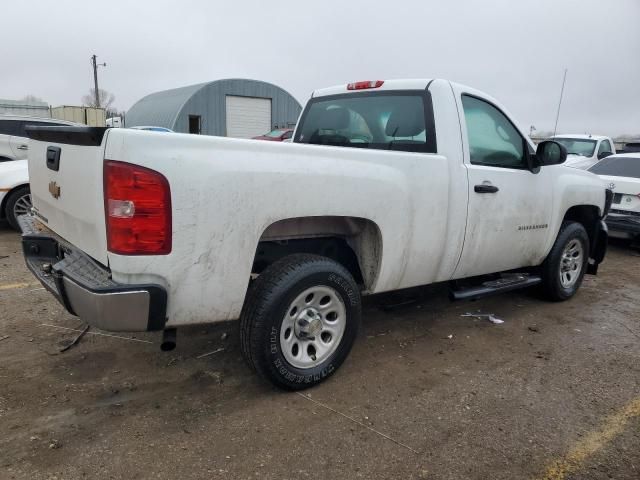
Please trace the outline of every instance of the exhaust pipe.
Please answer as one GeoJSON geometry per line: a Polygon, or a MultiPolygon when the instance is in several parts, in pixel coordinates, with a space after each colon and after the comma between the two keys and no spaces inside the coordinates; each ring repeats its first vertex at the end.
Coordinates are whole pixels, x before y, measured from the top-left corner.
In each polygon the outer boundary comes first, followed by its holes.
{"type": "Polygon", "coordinates": [[[160,347],[162,351],[166,352],[174,350],[176,347],[176,330],[177,329],[173,328],[163,330],[163,335],[162,342],[160,347]]]}

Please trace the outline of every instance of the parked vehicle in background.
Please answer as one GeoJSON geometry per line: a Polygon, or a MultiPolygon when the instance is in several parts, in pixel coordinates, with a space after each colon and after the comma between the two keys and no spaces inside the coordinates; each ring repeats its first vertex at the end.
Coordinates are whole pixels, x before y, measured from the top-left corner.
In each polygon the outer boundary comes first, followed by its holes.
{"type": "Polygon", "coordinates": [[[175,347],[175,327],[240,318],[239,337],[244,358],[253,369],[279,387],[297,390],[317,384],[335,372],[347,357],[359,328],[362,295],[460,279],[451,295],[460,301],[538,284],[550,300],[568,300],[578,291],[585,273],[595,274],[606,252],[607,231],[603,221],[613,195],[594,174],[560,165],[566,158],[566,149],[554,141],[542,142],[536,147],[498,101],[477,90],[443,80],[360,81],[315,91],[304,109],[291,144],[169,133],[161,135],[131,129],[57,128],[36,127],[29,131],[32,146],[29,161],[34,208],[32,216],[21,217],[24,253],[30,270],[70,312],[101,329],[127,331],[164,330],[164,349],[175,347]]]}
{"type": "Polygon", "coordinates": [[[635,141],[631,142],[626,143],[624,148],[624,152],[620,152],[623,153],[633,153],[640,152],[640,141],[635,141]]]}
{"type": "Polygon", "coordinates": [[[169,133],[173,133],[173,130],[170,129],[165,127],[149,126],[135,126],[133,127],[129,127],[130,129],[139,130],[151,131],[169,133]]]}
{"type": "Polygon", "coordinates": [[[29,187],[28,168],[28,163],[26,159],[7,162],[0,163],[0,220],[5,220],[9,223],[11,227],[19,231],[17,216],[29,213],[31,206],[31,199],[29,187]]]}
{"type": "Polygon", "coordinates": [[[280,142],[291,139],[293,135],[293,129],[286,128],[288,129],[277,129],[273,130],[268,133],[259,136],[253,137],[253,139],[280,142]]]}
{"type": "Polygon", "coordinates": [[[616,153],[614,143],[611,137],[591,135],[558,135],[550,138],[562,145],[567,149],[568,155],[564,165],[581,169],[588,169],[604,158],[616,153]]]}
{"type": "Polygon", "coordinates": [[[124,127],[122,117],[117,116],[119,117],[113,117],[107,118],[105,122],[107,127],[120,128],[124,127]]]}
{"type": "Polygon", "coordinates": [[[60,125],[77,126],[78,124],[71,122],[62,120],[47,118],[10,115],[0,115],[0,162],[12,160],[26,159],[28,155],[29,141],[24,128],[28,125],[32,125],[36,126],[47,125],[51,126],[60,125]]]}
{"type": "Polygon", "coordinates": [[[607,224],[612,236],[623,238],[640,239],[640,153],[611,155],[592,167],[589,171],[598,175],[604,180],[607,187],[614,192],[611,209],[606,219],[607,224]]]}

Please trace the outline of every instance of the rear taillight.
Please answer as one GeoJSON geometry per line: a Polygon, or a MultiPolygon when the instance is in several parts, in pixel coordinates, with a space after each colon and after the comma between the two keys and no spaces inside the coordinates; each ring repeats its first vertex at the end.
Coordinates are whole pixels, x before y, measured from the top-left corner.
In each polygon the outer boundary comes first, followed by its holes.
{"type": "Polygon", "coordinates": [[[159,255],[171,253],[172,245],[172,228],[170,187],[166,178],[156,171],[132,164],[110,160],[104,162],[104,193],[107,237],[107,245],[110,252],[123,255],[159,255]]]}
{"type": "Polygon", "coordinates": [[[377,88],[381,87],[384,83],[384,81],[380,80],[374,81],[362,81],[350,83],[346,86],[348,90],[357,90],[377,88]]]}

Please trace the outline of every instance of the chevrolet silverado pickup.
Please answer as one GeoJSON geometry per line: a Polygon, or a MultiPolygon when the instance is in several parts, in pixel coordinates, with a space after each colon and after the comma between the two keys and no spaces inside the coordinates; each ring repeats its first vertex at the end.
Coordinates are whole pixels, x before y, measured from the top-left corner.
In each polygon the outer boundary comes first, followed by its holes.
{"type": "Polygon", "coordinates": [[[284,389],[300,389],[322,382],[342,364],[355,341],[361,314],[361,296],[439,282],[451,282],[453,299],[466,299],[536,285],[553,301],[567,300],[577,292],[585,273],[595,274],[606,252],[607,230],[603,221],[613,197],[600,179],[591,173],[563,166],[567,149],[550,140],[535,147],[502,104],[480,91],[444,80],[365,81],[314,91],[304,109],[290,144],[115,128],[35,127],[30,129],[29,167],[33,202],[32,214],[20,217],[26,262],[31,271],[68,311],[100,329],[119,331],[164,330],[164,347],[175,346],[175,327],[239,319],[239,337],[244,358],[257,373],[284,389]]]}

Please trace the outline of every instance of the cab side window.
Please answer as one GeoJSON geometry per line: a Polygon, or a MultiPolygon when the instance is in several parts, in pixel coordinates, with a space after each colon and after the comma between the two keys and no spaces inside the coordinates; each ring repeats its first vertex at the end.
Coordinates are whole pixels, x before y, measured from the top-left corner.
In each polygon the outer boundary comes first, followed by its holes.
{"type": "Polygon", "coordinates": [[[0,134],[5,135],[18,135],[19,129],[20,131],[20,126],[21,122],[14,120],[4,120],[0,122],[0,134]]]}
{"type": "Polygon", "coordinates": [[[598,155],[605,152],[612,152],[611,145],[609,141],[607,140],[603,140],[600,144],[599,148],[598,149],[598,155]]]}
{"type": "Polygon", "coordinates": [[[486,101],[467,95],[462,95],[462,101],[470,151],[470,160],[472,164],[516,169],[524,169],[528,167],[526,154],[527,144],[522,136],[506,116],[498,109],[486,101]]]}
{"type": "Polygon", "coordinates": [[[17,130],[15,134],[13,135],[21,137],[27,137],[26,131],[25,128],[27,125],[34,125],[40,122],[27,123],[29,122],[23,121],[19,121],[17,126],[17,130]]]}

